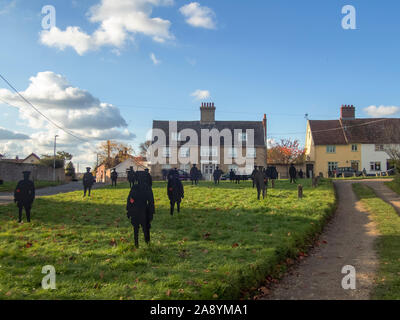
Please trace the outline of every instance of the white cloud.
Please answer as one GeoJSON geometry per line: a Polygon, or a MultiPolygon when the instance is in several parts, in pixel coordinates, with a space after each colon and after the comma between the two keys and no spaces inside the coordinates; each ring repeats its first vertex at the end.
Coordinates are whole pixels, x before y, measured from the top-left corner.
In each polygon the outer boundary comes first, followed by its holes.
{"type": "Polygon", "coordinates": [[[209,91],[207,90],[201,90],[199,89],[190,94],[192,95],[191,96],[195,97],[196,100],[203,100],[211,98],[209,97],[211,96],[209,91]]]}
{"type": "Polygon", "coordinates": [[[22,133],[18,133],[4,128],[0,127],[0,140],[26,140],[31,138],[27,135],[22,133]]]}
{"type": "MultiPolygon", "coordinates": [[[[59,125],[68,130],[72,130],[74,134],[87,142],[78,140],[52,125],[25,103],[14,93],[6,89],[0,89],[0,99],[18,108],[20,119],[24,120],[27,125],[36,131],[20,143],[10,142],[1,145],[7,154],[23,156],[33,152],[39,155],[52,152],[54,136],[58,135],[57,142],[58,150],[64,150],[69,152],[82,163],[86,161],[86,165],[92,165],[95,154],[95,144],[108,139],[130,141],[136,136],[128,130],[126,121],[121,115],[118,108],[110,104],[102,102],[87,91],[71,85],[66,78],[60,75],[46,70],[30,78],[30,83],[26,90],[19,92],[44,114],[59,125]]],[[[0,129],[0,137],[10,134],[0,129]]],[[[16,137],[25,138],[15,132],[16,137]]]]}
{"type": "Polygon", "coordinates": [[[151,17],[153,6],[159,6],[172,5],[174,0],[101,0],[100,3],[90,8],[88,15],[90,23],[100,23],[100,26],[90,35],[83,31],[78,26],[68,26],[64,31],[54,27],[49,30],[43,30],[40,34],[40,41],[45,45],[63,50],[69,46],[75,49],[78,54],[82,55],[89,51],[98,49],[104,46],[111,46],[115,48],[122,48],[127,41],[134,39],[134,34],[142,34],[150,37],[157,42],[163,42],[174,38],[170,31],[171,22],[158,17],[151,17]]]}
{"type": "Polygon", "coordinates": [[[161,60],[158,60],[153,52],[152,54],[151,52],[150,57],[154,65],[159,65],[161,62],[161,60]]]}
{"type": "Polygon", "coordinates": [[[207,7],[201,5],[197,2],[193,2],[183,6],[179,9],[181,13],[187,19],[185,20],[190,26],[197,27],[209,29],[215,29],[216,25],[215,18],[216,16],[213,10],[207,7]]]}
{"type": "Polygon", "coordinates": [[[373,105],[370,106],[364,109],[364,112],[373,117],[380,117],[391,116],[396,114],[400,112],[400,107],[394,106],[384,106],[382,105],[378,107],[373,105]]]}

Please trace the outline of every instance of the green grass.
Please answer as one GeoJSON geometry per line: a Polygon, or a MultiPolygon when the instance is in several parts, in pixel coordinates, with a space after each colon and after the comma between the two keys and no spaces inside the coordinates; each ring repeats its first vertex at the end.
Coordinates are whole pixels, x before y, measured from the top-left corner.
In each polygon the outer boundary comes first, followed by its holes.
{"type": "Polygon", "coordinates": [[[392,180],[394,181],[386,182],[385,183],[386,187],[387,186],[394,191],[399,194],[400,194],[400,178],[396,177],[398,178],[394,179],[392,180]]]}
{"type": "Polygon", "coordinates": [[[202,182],[197,188],[185,183],[185,196],[180,214],[170,216],[165,182],[156,182],[153,187],[156,209],[151,231],[151,245],[147,247],[140,233],[140,248],[136,250],[133,243],[133,229],[126,217],[125,206],[128,190],[127,184],[120,184],[116,190],[110,187],[94,190],[91,198],[82,198],[82,192],[75,192],[37,199],[34,204],[32,223],[18,224],[16,206],[0,206],[0,299],[223,299],[235,299],[243,297],[243,291],[259,284],[280,265],[283,273],[285,266],[283,261],[305,250],[333,212],[336,203],[334,190],[330,181],[323,181],[318,188],[312,189],[309,181],[303,180],[305,199],[297,200],[297,186],[282,181],[276,182],[276,188],[268,191],[268,200],[256,201],[256,192],[248,181],[239,185],[223,182],[216,188],[212,183],[202,182]],[[57,289],[48,291],[41,289],[41,268],[46,265],[53,265],[57,273],[57,289]]]}
{"type": "MultiPolygon", "coordinates": [[[[62,184],[63,184],[63,182],[55,181],[35,181],[35,188],[38,189],[46,187],[56,186],[62,184]]],[[[4,182],[4,183],[0,185],[0,192],[14,192],[15,188],[16,188],[17,182],[4,182]]]]}
{"type": "Polygon", "coordinates": [[[376,195],[372,189],[367,186],[359,184],[353,184],[354,191],[364,204],[371,214],[373,219],[377,224],[380,235],[376,244],[376,248],[379,256],[379,268],[376,280],[377,284],[374,290],[373,298],[381,300],[386,299],[400,299],[400,218],[396,211],[392,206],[381,199],[376,195]]]}

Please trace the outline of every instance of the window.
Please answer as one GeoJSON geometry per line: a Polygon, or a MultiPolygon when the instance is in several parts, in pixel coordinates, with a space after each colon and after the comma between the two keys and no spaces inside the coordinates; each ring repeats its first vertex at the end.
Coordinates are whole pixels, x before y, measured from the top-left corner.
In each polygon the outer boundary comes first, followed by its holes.
{"type": "Polygon", "coordinates": [[[249,146],[246,150],[246,158],[256,158],[256,149],[254,148],[249,148],[249,146]]]}
{"type": "Polygon", "coordinates": [[[169,147],[164,147],[163,150],[163,157],[165,158],[169,158],[171,155],[171,148],[169,147]]]}
{"type": "Polygon", "coordinates": [[[357,152],[358,150],[358,145],[356,144],[352,144],[352,152],[357,152]]]}
{"type": "Polygon", "coordinates": [[[216,157],[218,155],[218,151],[217,147],[211,147],[207,146],[203,147],[202,145],[201,149],[200,154],[201,152],[201,157],[210,157],[208,156],[216,157]]]}
{"type": "Polygon", "coordinates": [[[336,146],[332,145],[328,145],[326,148],[326,152],[329,153],[336,153],[336,146]]]}
{"type": "Polygon", "coordinates": [[[370,167],[371,171],[381,171],[381,162],[370,162],[370,167]]]}
{"type": "Polygon", "coordinates": [[[332,172],[336,170],[337,170],[338,166],[338,162],[328,162],[328,171],[332,172]]]}
{"type": "Polygon", "coordinates": [[[187,147],[184,147],[180,148],[180,157],[184,158],[188,158],[190,155],[190,149],[187,147]]]}
{"type": "Polygon", "coordinates": [[[233,165],[235,164],[231,165],[228,165],[228,169],[230,172],[231,168],[235,173],[238,169],[238,165],[233,165]]]}
{"type": "Polygon", "coordinates": [[[187,173],[191,172],[190,171],[190,165],[188,164],[181,164],[180,167],[181,170],[187,173]]]}
{"type": "Polygon", "coordinates": [[[180,141],[182,140],[181,135],[181,133],[173,132],[172,131],[171,138],[173,141],[180,141]]]}
{"type": "Polygon", "coordinates": [[[238,156],[237,153],[237,149],[234,147],[229,149],[228,150],[228,157],[235,158],[239,157],[238,156]]]}
{"type": "Polygon", "coordinates": [[[375,151],[380,152],[380,151],[384,151],[384,145],[382,144],[376,144],[375,147],[375,151]]]}
{"type": "Polygon", "coordinates": [[[247,133],[239,133],[239,142],[246,142],[247,140],[247,133]]]}

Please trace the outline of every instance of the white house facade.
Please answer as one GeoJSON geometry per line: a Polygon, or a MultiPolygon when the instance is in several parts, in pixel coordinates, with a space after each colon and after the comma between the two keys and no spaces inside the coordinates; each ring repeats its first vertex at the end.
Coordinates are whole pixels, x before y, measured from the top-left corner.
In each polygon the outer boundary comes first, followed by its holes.
{"type": "Polygon", "coordinates": [[[391,168],[389,162],[390,158],[388,154],[384,151],[385,149],[384,145],[374,144],[362,144],[361,151],[361,159],[362,157],[361,166],[361,170],[365,169],[368,174],[379,174],[387,171],[391,168]]]}

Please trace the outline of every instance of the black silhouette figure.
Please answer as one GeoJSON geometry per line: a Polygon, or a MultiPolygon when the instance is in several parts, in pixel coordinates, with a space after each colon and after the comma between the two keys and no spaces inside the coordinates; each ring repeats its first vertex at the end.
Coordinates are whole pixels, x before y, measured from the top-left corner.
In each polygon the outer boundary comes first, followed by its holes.
{"type": "Polygon", "coordinates": [[[293,164],[293,162],[290,166],[289,171],[290,179],[290,183],[296,183],[297,170],[296,169],[293,164]]]}
{"type": "Polygon", "coordinates": [[[303,179],[304,175],[303,171],[302,170],[301,168],[298,173],[300,179],[303,179]]]}
{"type": "Polygon", "coordinates": [[[213,173],[214,182],[215,184],[219,184],[220,182],[221,177],[223,173],[219,168],[218,166],[217,166],[213,173]]]}
{"type": "Polygon", "coordinates": [[[133,167],[132,165],[128,171],[127,176],[127,180],[128,180],[130,184],[130,188],[132,188],[132,187],[135,183],[135,176],[136,176],[135,172],[133,168],[133,167]]]}
{"type": "Polygon", "coordinates": [[[152,187],[152,177],[149,172],[149,170],[147,167],[144,171],[145,174],[144,174],[146,181],[147,184],[151,187],[152,187]]]}
{"type": "Polygon", "coordinates": [[[93,175],[90,171],[91,168],[89,167],[86,168],[87,172],[84,174],[83,179],[84,192],[84,196],[85,198],[87,192],[88,190],[88,195],[90,198],[91,194],[91,190],[94,183],[94,179],[93,175]]]}
{"type": "Polygon", "coordinates": [[[33,181],[29,180],[30,172],[28,171],[23,171],[24,179],[19,181],[16,188],[14,192],[14,201],[17,205],[19,209],[19,223],[23,222],[22,221],[22,212],[24,208],[25,210],[27,222],[30,222],[30,218],[31,208],[35,198],[35,187],[33,181]]]}
{"type": "Polygon", "coordinates": [[[253,183],[253,189],[255,186],[255,176],[257,172],[257,166],[254,166],[254,169],[251,174],[251,178],[253,183]]]}
{"type": "Polygon", "coordinates": [[[175,206],[175,203],[177,206],[177,210],[179,214],[180,210],[180,206],[181,202],[184,197],[184,189],[182,183],[179,178],[178,172],[175,168],[175,170],[171,170],[168,175],[167,194],[170,201],[170,214],[173,215],[175,206]]]}
{"type": "Polygon", "coordinates": [[[131,223],[134,229],[134,237],[135,245],[138,249],[139,245],[139,227],[141,226],[142,230],[144,234],[145,241],[148,245],[150,242],[150,233],[151,223],[153,219],[153,215],[155,212],[154,202],[154,198],[152,190],[150,185],[148,185],[148,178],[145,172],[137,172],[137,180],[138,184],[133,185],[129,194],[127,201],[127,216],[131,221],[131,223]]]}
{"type": "Polygon", "coordinates": [[[190,177],[192,184],[193,186],[193,184],[197,185],[198,183],[199,176],[198,167],[197,169],[196,164],[193,164],[193,166],[190,171],[190,177]]]}
{"type": "Polygon", "coordinates": [[[262,191],[263,200],[264,199],[265,199],[266,186],[265,181],[265,175],[261,166],[259,169],[255,169],[254,179],[257,190],[257,199],[260,200],[260,195],[262,191]]]}
{"type": "Polygon", "coordinates": [[[240,184],[241,176],[241,175],[235,173],[235,182],[236,184],[240,184]]]}
{"type": "Polygon", "coordinates": [[[115,187],[117,186],[118,172],[117,174],[115,167],[111,173],[111,176],[112,186],[116,186],[115,187]]]}
{"type": "Polygon", "coordinates": [[[232,168],[229,173],[229,178],[231,182],[233,182],[235,178],[235,173],[232,168]]]}
{"type": "Polygon", "coordinates": [[[278,179],[278,173],[276,167],[272,166],[271,166],[267,168],[267,176],[271,181],[271,187],[274,188],[275,184],[275,180],[278,179]]]}

